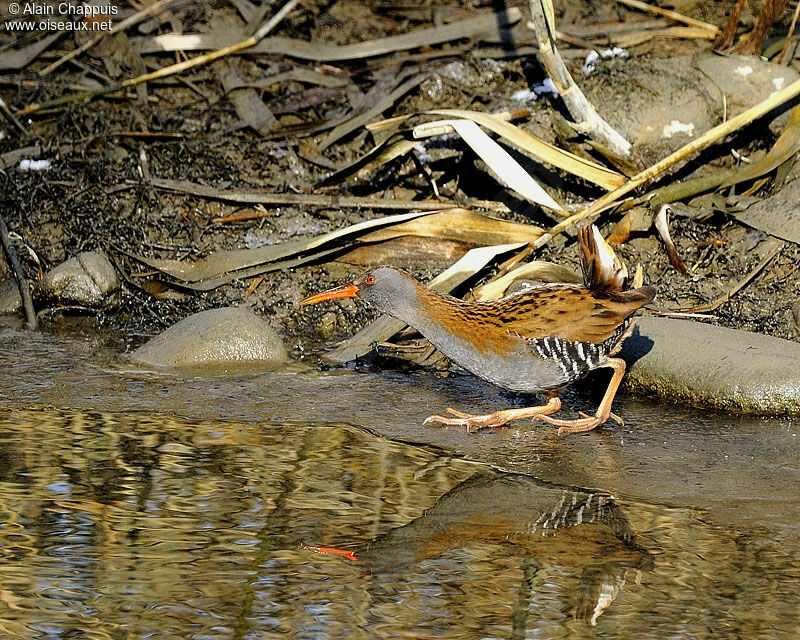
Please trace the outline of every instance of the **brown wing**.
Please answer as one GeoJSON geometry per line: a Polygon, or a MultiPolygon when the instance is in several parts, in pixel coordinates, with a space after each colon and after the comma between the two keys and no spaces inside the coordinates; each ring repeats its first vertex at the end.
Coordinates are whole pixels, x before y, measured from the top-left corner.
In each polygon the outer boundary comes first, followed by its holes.
{"type": "Polygon", "coordinates": [[[485,326],[488,333],[495,337],[493,347],[502,349],[504,340],[501,336],[519,335],[525,338],[557,337],[572,341],[589,342],[599,344],[611,337],[624,320],[655,297],[655,289],[648,286],[620,293],[597,292],[583,288],[564,286],[544,286],[499,300],[471,305],[470,314],[477,324],[475,330],[480,332],[480,325],[485,326]],[[493,331],[487,325],[494,325],[503,331],[493,331]]]}

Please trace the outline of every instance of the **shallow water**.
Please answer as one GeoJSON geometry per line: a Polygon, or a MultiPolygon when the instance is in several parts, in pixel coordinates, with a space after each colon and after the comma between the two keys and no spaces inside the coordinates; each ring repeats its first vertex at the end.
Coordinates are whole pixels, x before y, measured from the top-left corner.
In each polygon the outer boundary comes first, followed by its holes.
{"type": "MultiPolygon", "coordinates": [[[[614,407],[627,421],[583,436],[557,438],[553,429],[536,426],[466,435],[459,430],[420,426],[425,415],[449,405],[479,411],[519,401],[469,377],[314,371],[250,372],[231,376],[171,375],[142,370],[116,354],[125,348],[116,336],[73,325],[55,333],[28,333],[15,324],[0,325],[0,548],[5,559],[0,590],[0,635],[30,638],[400,638],[607,638],[796,637],[800,622],[798,421],[741,418],[623,398],[614,407]],[[315,545],[345,549],[356,558],[315,552],[315,545]]],[[[587,391],[567,393],[565,403],[585,410],[594,402],[587,391]]]]}

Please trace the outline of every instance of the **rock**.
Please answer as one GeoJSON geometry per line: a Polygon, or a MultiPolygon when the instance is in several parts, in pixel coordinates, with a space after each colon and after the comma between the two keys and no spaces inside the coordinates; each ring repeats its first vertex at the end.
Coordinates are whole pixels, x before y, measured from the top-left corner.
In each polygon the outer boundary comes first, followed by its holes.
{"type": "Polygon", "coordinates": [[[22,308],[22,300],[17,283],[12,277],[4,280],[0,281],[0,314],[11,314],[19,312],[22,308]]]}
{"type": "Polygon", "coordinates": [[[635,332],[623,345],[621,355],[630,365],[625,380],[626,388],[703,406],[756,414],[800,414],[800,344],[782,339],[685,320],[646,317],[638,319],[635,332]]]}
{"type": "MultiPolygon", "coordinates": [[[[729,55],[721,56],[710,51],[704,51],[695,55],[693,61],[694,66],[705,74],[710,82],[710,87],[715,87],[720,94],[714,96],[717,106],[717,113],[723,112],[723,104],[729,119],[764,100],[777,91],[788,86],[800,77],[797,71],[787,66],[768,62],[755,55],[729,55]]],[[[770,127],[777,136],[785,128],[788,118],[786,114],[795,101],[790,101],[787,106],[782,107],[783,115],[770,123],[770,127]]]]}
{"type": "Polygon", "coordinates": [[[118,289],[119,283],[115,269],[103,254],[96,252],[84,252],[66,261],[47,272],[34,290],[34,294],[38,300],[54,302],[66,305],[76,305],[95,308],[110,306],[112,294],[118,289]]]}
{"type": "MultiPolygon", "coordinates": [[[[763,61],[758,56],[718,55],[705,51],[698,54],[666,58],[650,57],[617,59],[599,64],[595,72],[580,80],[581,87],[601,115],[618,131],[636,146],[637,153],[649,165],[695,139],[727,117],[729,119],[760,102],[797,79],[800,74],[789,67],[763,61]]],[[[786,112],[795,102],[781,108],[784,113],[771,121],[769,126],[776,135],[785,129],[787,121],[786,112]]]]}
{"type": "Polygon", "coordinates": [[[706,87],[709,80],[692,65],[691,56],[667,58],[633,58],[603,63],[595,72],[580,82],[589,100],[612,126],[636,146],[637,152],[648,165],[657,161],[696,138],[718,122],[714,101],[706,87]]]}
{"type": "Polygon", "coordinates": [[[204,311],[185,318],[137,349],[133,354],[134,358],[147,364],[173,367],[202,365],[214,363],[223,364],[238,362],[258,363],[274,365],[288,360],[288,353],[279,335],[267,322],[247,309],[229,307],[204,311]]]}

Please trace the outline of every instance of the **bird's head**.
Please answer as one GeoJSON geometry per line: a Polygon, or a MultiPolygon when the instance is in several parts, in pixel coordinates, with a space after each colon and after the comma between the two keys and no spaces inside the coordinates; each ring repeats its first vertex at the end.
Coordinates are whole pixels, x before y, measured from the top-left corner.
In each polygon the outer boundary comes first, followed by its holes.
{"type": "Polygon", "coordinates": [[[374,306],[382,311],[390,311],[395,308],[407,305],[416,294],[415,287],[419,286],[413,278],[403,271],[392,267],[382,266],[370,270],[362,274],[350,283],[321,292],[306,298],[299,303],[300,306],[310,305],[329,300],[344,298],[358,298],[374,306]]]}

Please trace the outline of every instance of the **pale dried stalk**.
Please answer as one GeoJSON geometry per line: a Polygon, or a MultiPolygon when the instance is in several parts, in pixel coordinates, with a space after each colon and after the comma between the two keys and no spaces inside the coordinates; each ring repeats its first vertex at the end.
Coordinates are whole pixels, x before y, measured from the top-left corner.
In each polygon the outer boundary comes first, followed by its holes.
{"type": "Polygon", "coordinates": [[[535,32],[539,49],[539,58],[547,73],[555,85],[571,116],[575,122],[574,126],[578,132],[583,133],[610,150],[614,154],[620,157],[630,159],[632,152],[632,145],[600,116],[571,77],[554,43],[554,26],[547,16],[552,14],[551,10],[544,8],[544,4],[550,5],[549,0],[529,0],[531,19],[529,26],[535,32]]]}
{"type": "Polygon", "coordinates": [[[689,17],[674,11],[655,6],[636,0],[616,0],[617,2],[626,6],[655,14],[664,16],[678,22],[703,29],[715,36],[719,32],[719,28],[714,25],[689,17]]]}

